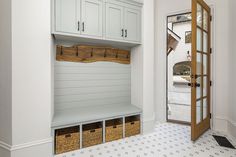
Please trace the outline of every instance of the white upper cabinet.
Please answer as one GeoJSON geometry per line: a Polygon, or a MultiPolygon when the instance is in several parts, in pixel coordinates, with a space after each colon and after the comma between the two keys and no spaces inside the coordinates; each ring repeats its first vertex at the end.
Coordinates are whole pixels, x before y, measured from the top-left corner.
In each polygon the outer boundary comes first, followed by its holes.
{"type": "Polygon", "coordinates": [[[110,39],[118,39],[131,42],[140,42],[141,40],[141,8],[138,8],[134,7],[134,8],[123,6],[118,5],[120,4],[106,3],[106,37],[110,39]]]}
{"type": "Polygon", "coordinates": [[[123,40],[124,36],[124,19],[123,10],[124,8],[118,5],[114,5],[114,4],[107,3],[106,6],[106,37],[110,39],[116,39],[123,40]]]}
{"type": "Polygon", "coordinates": [[[126,8],[125,11],[125,24],[124,29],[125,27],[125,32],[124,34],[125,40],[132,41],[138,41],[136,42],[140,41],[141,35],[141,11],[139,10],[132,9],[126,8]]]}
{"type": "Polygon", "coordinates": [[[56,39],[67,40],[74,40],[84,42],[97,42],[93,39],[96,39],[98,43],[104,44],[109,43],[117,43],[117,42],[130,45],[141,44],[141,25],[142,3],[139,3],[132,0],[52,0],[54,5],[52,14],[53,22],[52,33],[55,35],[56,39]]]}
{"type": "Polygon", "coordinates": [[[83,35],[87,35],[94,36],[102,37],[103,33],[103,4],[101,0],[82,0],[82,8],[81,6],[82,14],[82,25],[81,30],[83,35]]]}
{"type": "Polygon", "coordinates": [[[79,28],[78,23],[79,25],[80,15],[80,11],[76,8],[80,8],[80,0],[55,0],[55,29],[57,32],[74,33],[79,33],[78,28],[79,28]]]}

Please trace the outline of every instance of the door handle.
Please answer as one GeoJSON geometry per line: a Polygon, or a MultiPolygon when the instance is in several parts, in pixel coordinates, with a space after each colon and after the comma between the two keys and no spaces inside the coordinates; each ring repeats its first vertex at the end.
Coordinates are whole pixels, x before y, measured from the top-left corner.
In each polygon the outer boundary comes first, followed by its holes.
{"type": "Polygon", "coordinates": [[[125,31],[125,37],[127,37],[127,28],[125,31]]]}
{"type": "Polygon", "coordinates": [[[192,83],[188,83],[188,86],[192,87],[192,83]]]}
{"type": "Polygon", "coordinates": [[[200,83],[188,83],[188,86],[193,87],[200,87],[201,86],[200,83]]]}
{"type": "Polygon", "coordinates": [[[200,83],[195,83],[195,87],[200,87],[201,86],[200,83]]]}
{"type": "Polygon", "coordinates": [[[78,31],[80,31],[80,22],[78,20],[78,31]]]}
{"type": "Polygon", "coordinates": [[[121,32],[122,32],[121,36],[124,37],[124,29],[122,29],[121,32]]]}

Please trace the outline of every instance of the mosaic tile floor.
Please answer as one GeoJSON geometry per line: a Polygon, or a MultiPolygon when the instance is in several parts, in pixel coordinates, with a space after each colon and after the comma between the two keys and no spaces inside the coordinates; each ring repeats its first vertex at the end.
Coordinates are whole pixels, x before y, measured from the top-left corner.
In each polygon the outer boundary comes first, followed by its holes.
{"type": "MultiPolygon", "coordinates": [[[[162,124],[156,124],[155,132],[145,135],[140,135],[100,145],[91,147],[68,153],[58,155],[55,157],[236,157],[236,150],[220,147],[211,135],[216,133],[212,131],[207,132],[197,141],[193,143],[190,139],[190,127],[186,126],[168,123],[164,123],[162,124]]],[[[231,139],[231,142],[235,145],[231,139]]]]}

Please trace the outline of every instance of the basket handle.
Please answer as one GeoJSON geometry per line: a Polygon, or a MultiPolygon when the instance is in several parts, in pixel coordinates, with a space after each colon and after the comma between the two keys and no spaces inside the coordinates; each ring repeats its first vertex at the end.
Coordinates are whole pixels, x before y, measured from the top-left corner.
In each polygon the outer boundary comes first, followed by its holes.
{"type": "Polygon", "coordinates": [[[115,126],[114,124],[113,128],[117,128],[116,124],[115,126]]]}
{"type": "Polygon", "coordinates": [[[66,136],[65,134],[65,138],[67,138],[71,137],[71,134],[67,134],[66,136]]]}
{"type": "Polygon", "coordinates": [[[135,122],[131,122],[131,125],[135,124],[133,123],[135,122]]]}
{"type": "Polygon", "coordinates": [[[92,133],[96,132],[95,131],[95,128],[94,130],[89,131],[92,133]]]}

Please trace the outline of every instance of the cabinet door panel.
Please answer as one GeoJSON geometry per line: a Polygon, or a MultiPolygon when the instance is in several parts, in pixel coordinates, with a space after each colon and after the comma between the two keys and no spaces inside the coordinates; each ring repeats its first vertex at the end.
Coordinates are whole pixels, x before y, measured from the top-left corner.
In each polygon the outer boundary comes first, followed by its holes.
{"type": "Polygon", "coordinates": [[[122,39],[123,41],[123,36],[122,29],[124,29],[123,20],[124,20],[123,16],[124,17],[123,7],[121,7],[121,6],[108,3],[106,5],[106,37],[112,39],[122,39]]]}
{"type": "Polygon", "coordinates": [[[103,4],[101,0],[82,0],[82,34],[86,35],[97,36],[102,36],[103,24],[103,4]]]}
{"type": "Polygon", "coordinates": [[[59,32],[72,33],[79,33],[79,28],[78,30],[79,24],[78,26],[80,19],[80,0],[55,0],[55,19],[56,17],[55,24],[55,30],[59,32]]]}
{"type": "Polygon", "coordinates": [[[137,42],[141,40],[141,11],[139,10],[132,9],[126,8],[125,11],[125,40],[137,42]]]}

